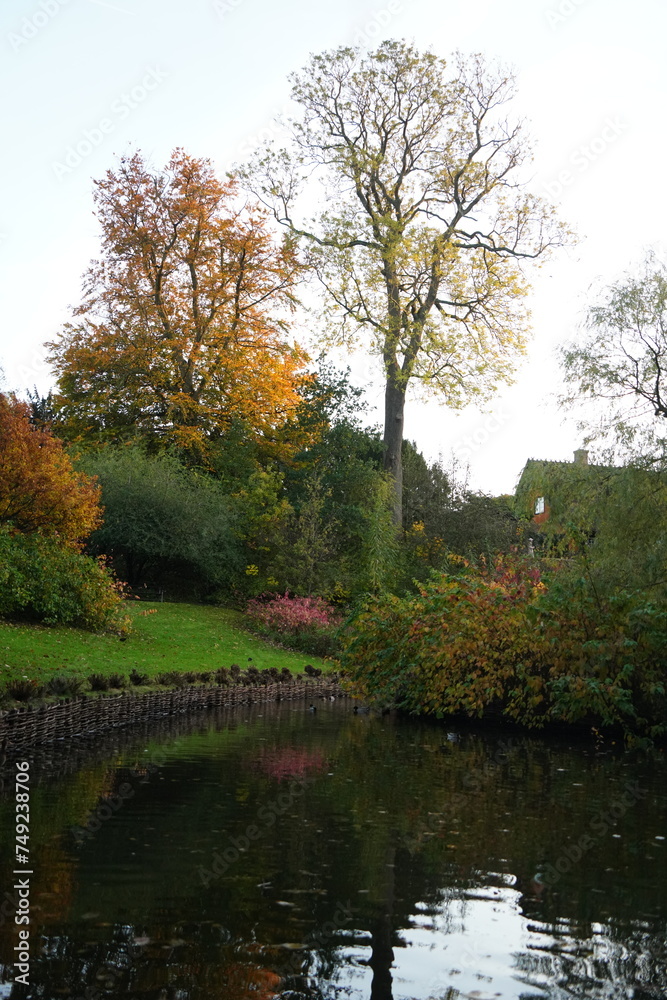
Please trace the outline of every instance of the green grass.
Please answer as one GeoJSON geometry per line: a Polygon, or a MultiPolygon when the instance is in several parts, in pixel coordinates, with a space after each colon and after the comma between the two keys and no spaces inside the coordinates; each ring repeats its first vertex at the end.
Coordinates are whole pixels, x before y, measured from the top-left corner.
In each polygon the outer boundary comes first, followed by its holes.
{"type": "Polygon", "coordinates": [[[67,673],[86,677],[92,673],[108,674],[117,672],[127,676],[133,668],[151,678],[164,671],[207,671],[237,663],[242,669],[252,665],[260,669],[269,667],[286,668],[300,673],[307,663],[326,668],[325,660],[271,646],[244,630],[244,615],[232,610],[188,604],[142,602],[128,606],[132,622],[132,632],[124,642],[118,636],[97,634],[66,627],[48,627],[0,623],[0,678],[3,686],[10,680],[25,677],[44,683],[57,674],[67,673]]]}

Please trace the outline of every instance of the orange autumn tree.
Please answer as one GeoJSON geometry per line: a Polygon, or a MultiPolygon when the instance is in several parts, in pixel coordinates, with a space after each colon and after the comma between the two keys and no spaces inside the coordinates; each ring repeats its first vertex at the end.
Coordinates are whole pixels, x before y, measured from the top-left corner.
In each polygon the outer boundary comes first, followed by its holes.
{"type": "Polygon", "coordinates": [[[69,625],[99,631],[126,632],[129,622],[123,611],[123,588],[100,561],[82,553],[83,545],[88,536],[102,522],[98,487],[93,479],[75,470],[59,439],[54,437],[48,427],[36,427],[30,422],[31,407],[12,396],[0,395],[0,619],[69,625]]]}
{"type": "Polygon", "coordinates": [[[206,461],[208,442],[225,434],[232,420],[241,420],[251,436],[269,447],[298,405],[306,354],[287,340],[285,319],[295,304],[294,291],[300,268],[292,238],[276,238],[262,209],[243,203],[234,180],[218,181],[209,160],[193,158],[177,148],[163,171],[153,172],[139,153],[121,159],[117,168],[95,183],[94,199],[102,233],[102,257],[92,262],[84,278],[84,300],[57,340],[48,345],[57,375],[59,416],[69,437],[97,440],[124,440],[137,434],[179,447],[196,461],[206,461]]]}
{"type": "Polygon", "coordinates": [[[0,525],[25,534],[35,532],[56,538],[62,543],[75,548],[102,522],[99,504],[99,488],[91,478],[75,470],[60,441],[47,429],[38,429],[30,424],[30,406],[14,397],[0,394],[0,525]]]}

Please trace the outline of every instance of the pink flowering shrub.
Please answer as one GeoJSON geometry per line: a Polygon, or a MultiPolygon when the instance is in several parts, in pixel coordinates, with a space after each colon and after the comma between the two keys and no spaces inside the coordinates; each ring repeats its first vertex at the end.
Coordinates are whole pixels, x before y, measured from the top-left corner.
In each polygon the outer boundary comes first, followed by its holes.
{"type": "Polygon", "coordinates": [[[247,612],[253,629],[268,638],[294,649],[320,656],[335,655],[338,650],[338,641],[335,633],[342,620],[333,607],[321,597],[291,597],[286,593],[274,597],[253,599],[248,603],[247,612]]]}

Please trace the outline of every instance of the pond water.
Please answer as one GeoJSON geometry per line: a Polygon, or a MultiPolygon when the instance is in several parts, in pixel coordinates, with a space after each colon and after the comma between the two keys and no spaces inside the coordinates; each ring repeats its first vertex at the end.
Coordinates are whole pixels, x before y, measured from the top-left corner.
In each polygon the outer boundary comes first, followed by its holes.
{"type": "MultiPolygon", "coordinates": [[[[267,1000],[273,998],[459,999],[667,998],[667,768],[662,754],[628,755],[620,746],[461,729],[407,719],[354,714],[351,702],[284,703],[177,719],[140,733],[119,733],[90,752],[61,749],[56,757],[36,756],[31,762],[30,985],[12,984],[18,929],[11,916],[0,919],[0,997],[171,1000],[267,1000]]],[[[13,785],[0,801],[0,896],[11,899],[14,878],[13,785]]]]}

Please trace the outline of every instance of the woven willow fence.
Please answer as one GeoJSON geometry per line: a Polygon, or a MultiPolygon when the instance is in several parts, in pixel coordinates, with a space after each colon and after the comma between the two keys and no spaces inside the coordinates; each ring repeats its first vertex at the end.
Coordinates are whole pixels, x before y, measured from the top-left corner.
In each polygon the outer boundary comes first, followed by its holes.
{"type": "Polygon", "coordinates": [[[80,696],[56,703],[31,706],[0,713],[0,749],[37,746],[80,738],[86,739],[119,727],[127,726],[141,721],[213,708],[304,699],[337,698],[343,696],[338,682],[321,678],[263,685],[201,686],[137,694],[102,695],[97,697],[80,696]]]}

